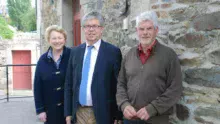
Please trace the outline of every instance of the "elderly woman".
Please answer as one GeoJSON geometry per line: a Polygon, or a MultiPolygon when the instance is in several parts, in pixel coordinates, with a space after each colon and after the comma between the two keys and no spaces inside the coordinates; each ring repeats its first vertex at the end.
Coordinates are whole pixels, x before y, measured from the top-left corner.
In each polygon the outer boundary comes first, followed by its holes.
{"type": "Polygon", "coordinates": [[[63,91],[64,86],[66,70],[68,63],[69,56],[70,52],[70,49],[66,47],[65,46],[67,36],[65,30],[60,27],[56,25],[52,25],[46,29],[45,38],[48,42],[50,45],[48,51],[41,56],[37,64],[35,75],[34,84],[34,98],[35,102],[36,112],[38,114],[38,118],[45,124],[65,124],[64,111],[63,105],[64,95],[64,89],[63,91]]]}

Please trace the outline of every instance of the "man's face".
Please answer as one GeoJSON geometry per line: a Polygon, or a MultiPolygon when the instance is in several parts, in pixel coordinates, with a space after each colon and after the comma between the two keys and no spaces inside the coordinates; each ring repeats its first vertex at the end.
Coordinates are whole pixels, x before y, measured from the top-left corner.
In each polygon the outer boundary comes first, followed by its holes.
{"type": "Polygon", "coordinates": [[[140,22],[138,27],[136,28],[139,40],[142,45],[147,46],[151,44],[155,39],[158,32],[158,28],[154,28],[153,22],[151,21],[144,21],[140,22]]]}
{"type": "Polygon", "coordinates": [[[54,49],[52,50],[59,50],[63,49],[63,45],[64,46],[66,41],[64,35],[62,33],[55,31],[51,31],[49,41],[50,46],[54,49]]]}
{"type": "Polygon", "coordinates": [[[99,20],[95,19],[90,19],[89,21],[88,19],[83,27],[85,35],[85,37],[88,43],[92,43],[92,44],[99,40],[100,39],[101,39],[103,28],[104,27],[100,26],[100,24],[99,20]]]}

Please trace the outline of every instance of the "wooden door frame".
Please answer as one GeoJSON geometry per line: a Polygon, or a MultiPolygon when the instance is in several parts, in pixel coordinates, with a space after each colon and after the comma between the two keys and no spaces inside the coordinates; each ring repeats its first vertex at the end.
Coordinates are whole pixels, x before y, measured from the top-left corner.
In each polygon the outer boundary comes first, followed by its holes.
{"type": "Polygon", "coordinates": [[[81,43],[81,28],[80,24],[81,26],[80,11],[81,7],[80,4],[80,0],[73,0],[73,35],[74,39],[73,43],[74,41],[74,46],[80,45],[81,43]]]}

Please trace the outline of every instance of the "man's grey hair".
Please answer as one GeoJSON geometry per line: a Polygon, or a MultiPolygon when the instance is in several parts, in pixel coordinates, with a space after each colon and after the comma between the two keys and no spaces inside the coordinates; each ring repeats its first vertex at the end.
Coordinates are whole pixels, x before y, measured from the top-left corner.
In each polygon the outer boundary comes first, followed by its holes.
{"type": "Polygon", "coordinates": [[[83,16],[81,23],[81,26],[84,26],[86,22],[87,21],[91,19],[95,19],[99,20],[100,26],[104,26],[104,18],[101,13],[100,13],[96,11],[91,11],[93,12],[87,13],[87,14],[83,16]]]}
{"type": "Polygon", "coordinates": [[[157,15],[155,11],[147,11],[140,14],[140,15],[136,17],[136,27],[138,27],[141,22],[144,21],[152,21],[155,29],[156,28],[158,27],[158,23],[157,19],[158,19],[157,15]]]}

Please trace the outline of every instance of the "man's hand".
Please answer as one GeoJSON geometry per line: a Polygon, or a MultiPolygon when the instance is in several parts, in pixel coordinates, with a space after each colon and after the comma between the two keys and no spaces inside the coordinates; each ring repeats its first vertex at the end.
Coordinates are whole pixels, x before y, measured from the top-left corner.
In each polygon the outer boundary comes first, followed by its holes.
{"type": "Polygon", "coordinates": [[[45,122],[47,121],[47,117],[46,112],[43,112],[39,114],[38,117],[40,121],[45,122]]]}
{"type": "Polygon", "coordinates": [[[123,120],[116,120],[115,119],[114,124],[123,124],[122,121],[123,120]]]}
{"type": "Polygon", "coordinates": [[[135,119],[137,116],[137,114],[135,110],[132,106],[128,105],[130,106],[126,106],[123,112],[123,114],[125,118],[131,120],[131,119],[135,119]]]}
{"type": "Polygon", "coordinates": [[[149,119],[149,115],[145,107],[141,108],[137,113],[137,117],[141,119],[142,120],[148,121],[147,120],[149,119]]]}
{"type": "Polygon", "coordinates": [[[71,116],[67,116],[66,119],[66,124],[71,124],[71,121],[72,117],[71,116]]]}

